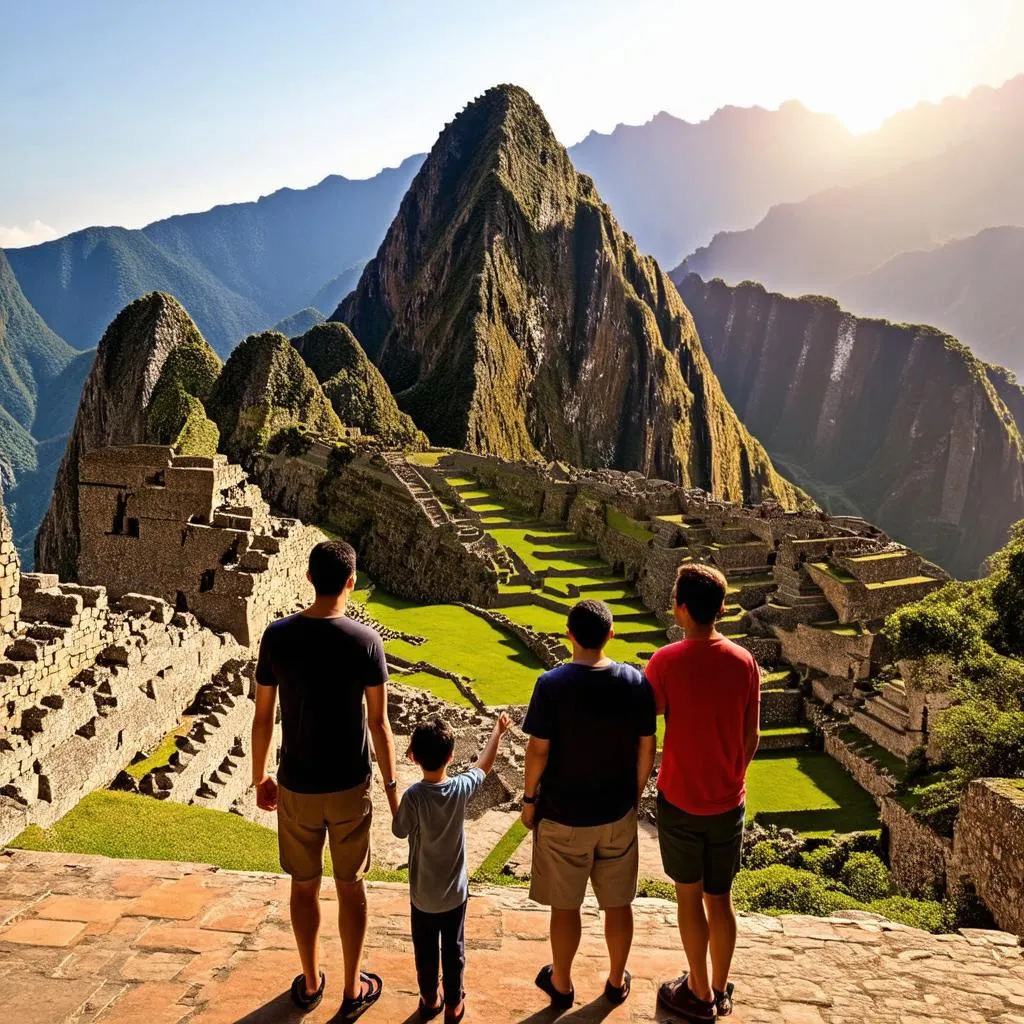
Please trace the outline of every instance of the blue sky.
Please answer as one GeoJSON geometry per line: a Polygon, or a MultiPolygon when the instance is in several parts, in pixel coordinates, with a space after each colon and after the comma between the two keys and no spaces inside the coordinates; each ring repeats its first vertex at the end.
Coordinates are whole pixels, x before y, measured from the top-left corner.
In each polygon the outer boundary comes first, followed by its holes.
{"type": "Polygon", "coordinates": [[[256,197],[284,185],[304,187],[333,172],[361,178],[431,145],[440,129],[467,101],[495,82],[513,81],[531,90],[565,145],[620,122],[643,123],[660,110],[697,121],[727,103],[773,107],[790,97],[838,115],[854,130],[866,130],[900,107],[1002,81],[1024,71],[1024,2],[1015,0],[816,0],[522,0],[501,4],[483,0],[361,0],[0,0],[0,245],[26,244],[98,222],[138,226],[158,217],[256,197]]]}

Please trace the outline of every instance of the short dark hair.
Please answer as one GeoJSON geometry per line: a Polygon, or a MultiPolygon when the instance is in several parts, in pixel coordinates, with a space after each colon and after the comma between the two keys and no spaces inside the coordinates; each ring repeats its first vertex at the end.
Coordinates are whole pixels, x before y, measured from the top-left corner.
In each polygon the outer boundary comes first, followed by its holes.
{"type": "Polygon", "coordinates": [[[337,540],[328,540],[316,544],[310,553],[308,567],[310,578],[317,596],[335,596],[341,593],[348,582],[356,574],[356,553],[353,547],[345,541],[337,540]]]}
{"type": "Polygon", "coordinates": [[[687,563],[679,567],[674,590],[675,601],[678,606],[685,606],[690,615],[697,624],[710,625],[715,621],[722,609],[728,589],[727,579],[720,570],[710,565],[699,563],[687,563]]]}
{"type": "Polygon", "coordinates": [[[414,761],[427,771],[437,771],[447,763],[454,750],[455,738],[451,728],[441,719],[436,717],[417,725],[413,733],[410,747],[414,761]]]}
{"type": "Polygon", "coordinates": [[[586,599],[578,602],[570,611],[568,617],[568,628],[576,642],[582,647],[588,650],[599,650],[606,644],[613,627],[613,614],[608,605],[601,601],[592,599],[586,599]]]}

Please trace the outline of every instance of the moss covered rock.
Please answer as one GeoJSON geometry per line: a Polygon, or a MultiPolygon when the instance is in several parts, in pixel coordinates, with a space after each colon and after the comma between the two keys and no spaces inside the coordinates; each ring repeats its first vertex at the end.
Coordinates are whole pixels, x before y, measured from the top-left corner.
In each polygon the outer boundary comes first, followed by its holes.
{"type": "Polygon", "coordinates": [[[208,418],[203,402],[207,399],[221,370],[220,360],[197,330],[186,338],[169,354],[153,392],[147,411],[147,440],[152,443],[172,445],[179,454],[209,456],[218,452],[219,432],[215,423],[208,418]]]}
{"type": "Polygon", "coordinates": [[[292,343],[321,383],[325,394],[343,424],[360,428],[362,433],[376,437],[391,445],[423,443],[427,440],[410,417],[401,411],[380,371],[373,365],[349,328],[343,324],[333,322],[314,327],[292,343]]]}
{"type": "Polygon", "coordinates": [[[377,255],[332,318],[348,324],[382,372],[401,406],[436,443],[514,458],[561,459],[581,466],[632,469],[704,488],[725,499],[761,498],[769,490],[785,502],[795,501],[795,490],[777,474],[763,449],[746,431],[727,403],[704,354],[689,313],[664,273],[620,228],[588,177],[578,174],[533,99],[521,88],[499,85],[470,104],[444,129],[413,183],[377,255]]]}
{"type": "Polygon", "coordinates": [[[220,430],[221,448],[233,460],[243,462],[255,451],[266,449],[277,433],[290,428],[298,428],[327,441],[337,441],[343,437],[342,426],[313,372],[284,335],[276,332],[266,332],[248,338],[233,351],[209,395],[206,409],[220,430]]]}

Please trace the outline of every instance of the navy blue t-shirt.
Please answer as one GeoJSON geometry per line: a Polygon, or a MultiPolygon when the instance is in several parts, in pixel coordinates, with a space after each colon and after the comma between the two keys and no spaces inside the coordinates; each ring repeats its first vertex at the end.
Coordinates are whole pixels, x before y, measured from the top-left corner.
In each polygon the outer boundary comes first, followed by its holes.
{"type": "Polygon", "coordinates": [[[656,734],[656,713],[653,693],[640,672],[630,666],[614,662],[600,669],[573,663],[562,665],[542,675],[536,685],[522,729],[531,736],[550,741],[549,758],[541,780],[537,815],[571,827],[586,827],[617,822],[636,804],[638,739],[656,734]]]}

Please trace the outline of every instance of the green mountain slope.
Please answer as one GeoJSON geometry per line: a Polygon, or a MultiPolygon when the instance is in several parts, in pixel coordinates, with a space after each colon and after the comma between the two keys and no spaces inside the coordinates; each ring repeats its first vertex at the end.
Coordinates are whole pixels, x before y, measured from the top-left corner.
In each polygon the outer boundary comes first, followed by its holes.
{"type": "Polygon", "coordinates": [[[599,198],[589,177],[578,175],[535,102],[521,88],[500,85],[468,105],[443,131],[405,197],[378,253],[364,271],[359,284],[331,318],[347,323],[381,370],[401,406],[435,442],[513,458],[559,458],[583,466],[625,468],[701,486],[724,498],[756,498],[769,490],[788,500],[795,494],[730,409],[701,348],[690,315],[654,259],[641,255],[599,198]]]}
{"type": "Polygon", "coordinates": [[[371,435],[390,445],[402,445],[425,440],[409,416],[401,412],[379,370],[372,364],[348,327],[339,323],[327,323],[312,328],[301,337],[293,339],[292,343],[321,383],[324,392],[342,424],[359,428],[363,434],[371,435]]]}

